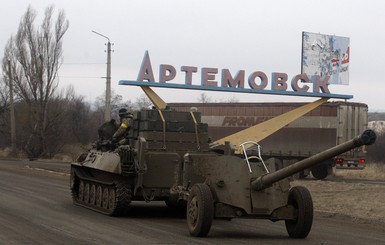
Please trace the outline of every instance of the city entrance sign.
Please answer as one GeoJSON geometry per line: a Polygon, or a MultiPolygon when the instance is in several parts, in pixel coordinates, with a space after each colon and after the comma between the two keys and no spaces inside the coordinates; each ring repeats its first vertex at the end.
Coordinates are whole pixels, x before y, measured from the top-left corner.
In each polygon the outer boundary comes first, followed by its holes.
{"type": "Polygon", "coordinates": [[[268,94],[283,95],[332,98],[351,99],[353,95],[335,94],[331,93],[329,89],[329,76],[322,78],[317,75],[309,77],[305,74],[297,74],[289,81],[287,73],[277,72],[272,72],[270,82],[266,73],[259,71],[250,72],[246,80],[246,74],[245,70],[240,70],[234,75],[231,74],[230,70],[225,68],[220,70],[217,68],[201,67],[200,72],[200,84],[195,84],[195,79],[198,75],[198,67],[194,66],[180,66],[180,72],[185,76],[184,83],[174,83],[173,81],[177,75],[177,70],[173,65],[165,64],[161,64],[159,68],[159,80],[156,82],[148,51],[146,51],[136,81],[128,80],[123,80],[119,81],[119,85],[129,85],[186,89],[247,93],[268,94]],[[247,81],[248,86],[244,85],[247,81]]]}

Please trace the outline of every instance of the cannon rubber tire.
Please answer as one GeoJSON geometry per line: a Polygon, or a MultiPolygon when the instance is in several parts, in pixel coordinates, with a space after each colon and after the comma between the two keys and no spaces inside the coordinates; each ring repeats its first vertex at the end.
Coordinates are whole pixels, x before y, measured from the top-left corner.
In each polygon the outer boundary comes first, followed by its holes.
{"type": "Polygon", "coordinates": [[[313,221],[313,204],[311,195],[309,191],[305,187],[297,186],[290,189],[288,201],[288,205],[292,205],[296,209],[297,213],[297,218],[294,220],[285,220],[286,229],[288,233],[291,238],[305,238],[309,233],[311,229],[313,221]]]}
{"type": "Polygon", "coordinates": [[[329,171],[330,166],[327,164],[322,164],[315,166],[311,168],[311,172],[314,178],[321,180],[326,178],[329,174],[330,170],[329,171]]]}
{"type": "Polygon", "coordinates": [[[213,199],[210,189],[206,184],[197,184],[192,187],[188,199],[186,215],[187,215],[187,222],[190,234],[195,237],[206,237],[210,230],[212,224],[213,216],[214,212],[213,199]]]}

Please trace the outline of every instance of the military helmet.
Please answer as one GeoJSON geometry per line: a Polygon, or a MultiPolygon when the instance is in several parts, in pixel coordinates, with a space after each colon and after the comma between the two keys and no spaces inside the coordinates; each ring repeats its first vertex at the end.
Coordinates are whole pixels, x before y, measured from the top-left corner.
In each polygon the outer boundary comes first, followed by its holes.
{"type": "Polygon", "coordinates": [[[133,116],[132,112],[131,112],[124,108],[123,108],[119,110],[119,116],[120,118],[129,117],[133,117],[133,116]]]}
{"type": "Polygon", "coordinates": [[[120,118],[124,117],[128,115],[128,110],[124,108],[123,108],[119,110],[119,116],[120,118]]]}

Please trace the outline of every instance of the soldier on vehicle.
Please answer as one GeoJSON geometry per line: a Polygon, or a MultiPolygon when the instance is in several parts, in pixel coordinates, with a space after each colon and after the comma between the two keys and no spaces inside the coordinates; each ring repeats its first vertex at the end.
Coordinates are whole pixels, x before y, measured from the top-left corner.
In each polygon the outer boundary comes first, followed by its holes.
{"type": "Polygon", "coordinates": [[[119,128],[117,130],[112,137],[112,142],[114,143],[118,143],[119,145],[123,145],[128,143],[128,139],[125,137],[130,127],[131,120],[133,117],[132,113],[130,113],[127,109],[123,108],[119,110],[120,124],[119,128]]]}

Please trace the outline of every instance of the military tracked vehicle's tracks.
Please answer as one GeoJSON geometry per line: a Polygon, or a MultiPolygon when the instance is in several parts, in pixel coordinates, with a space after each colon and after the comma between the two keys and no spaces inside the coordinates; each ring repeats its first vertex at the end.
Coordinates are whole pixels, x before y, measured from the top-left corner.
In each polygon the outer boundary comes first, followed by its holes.
{"type": "Polygon", "coordinates": [[[79,185],[72,189],[72,196],[74,204],[85,207],[104,214],[114,216],[118,216],[124,214],[129,207],[131,200],[131,190],[129,185],[125,183],[118,183],[110,184],[100,183],[96,181],[81,179],[79,181],[79,185]]]}

